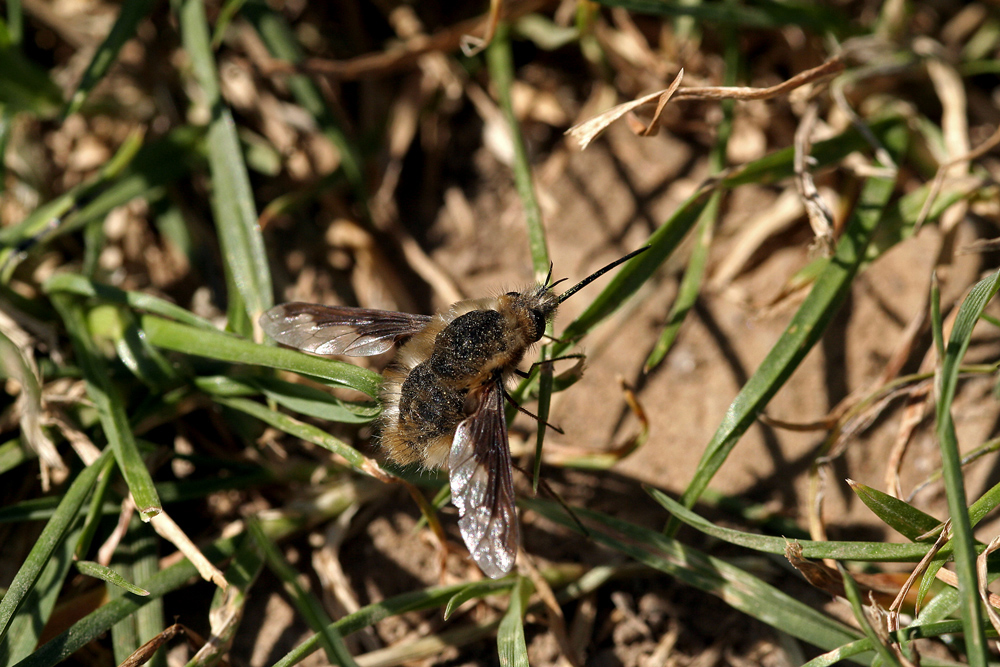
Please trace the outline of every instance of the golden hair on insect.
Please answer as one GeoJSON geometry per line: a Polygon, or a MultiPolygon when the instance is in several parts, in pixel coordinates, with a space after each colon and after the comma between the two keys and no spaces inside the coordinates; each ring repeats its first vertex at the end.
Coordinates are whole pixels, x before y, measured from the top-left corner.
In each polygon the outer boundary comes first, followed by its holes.
{"type": "Polygon", "coordinates": [[[540,340],[561,303],[600,276],[647,249],[643,247],[607,265],[559,295],[554,294],[550,271],[543,284],[491,297],[461,301],[435,316],[303,303],[284,303],[261,316],[262,329],[278,342],[313,353],[368,356],[385,352],[398,342],[401,346],[393,363],[386,369],[380,398],[383,408],[379,426],[379,443],[386,456],[398,464],[418,463],[428,468],[448,469],[453,504],[458,508],[460,533],[476,564],[493,579],[510,573],[520,541],[516,514],[511,462],[504,409],[505,383],[515,374],[528,349],[540,340]]]}

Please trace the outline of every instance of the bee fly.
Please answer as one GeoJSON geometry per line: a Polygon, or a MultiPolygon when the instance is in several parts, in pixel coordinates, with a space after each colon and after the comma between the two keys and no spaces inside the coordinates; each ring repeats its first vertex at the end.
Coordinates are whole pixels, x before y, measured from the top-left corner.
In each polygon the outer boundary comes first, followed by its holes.
{"type": "Polygon", "coordinates": [[[388,351],[395,343],[403,342],[394,362],[385,372],[381,394],[380,445],[390,459],[400,464],[419,463],[428,468],[448,469],[453,503],[459,510],[459,525],[464,542],[478,566],[493,579],[511,572],[519,543],[508,436],[504,409],[505,385],[531,345],[540,340],[560,303],[600,276],[643,251],[645,247],[614,261],[560,295],[554,295],[550,272],[544,284],[494,297],[460,301],[435,317],[353,307],[292,303],[276,306],[262,315],[260,322],[264,331],[279,343],[320,355],[370,356],[388,351]]]}

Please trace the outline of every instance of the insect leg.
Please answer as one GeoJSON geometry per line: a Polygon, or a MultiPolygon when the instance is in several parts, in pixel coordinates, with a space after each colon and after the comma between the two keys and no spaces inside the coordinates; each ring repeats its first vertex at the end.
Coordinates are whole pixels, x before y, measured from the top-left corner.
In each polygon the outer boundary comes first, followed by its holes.
{"type": "Polygon", "coordinates": [[[538,416],[525,409],[512,398],[505,388],[502,388],[504,398],[508,401],[520,412],[528,416],[550,428],[560,434],[564,434],[564,430],[559,427],[553,425],[546,421],[541,420],[538,416]]]}

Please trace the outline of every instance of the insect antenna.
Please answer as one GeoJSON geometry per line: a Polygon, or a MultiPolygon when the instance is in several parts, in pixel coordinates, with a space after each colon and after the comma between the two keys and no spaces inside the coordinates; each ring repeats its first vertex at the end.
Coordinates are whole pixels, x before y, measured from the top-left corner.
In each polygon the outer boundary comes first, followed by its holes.
{"type": "Polygon", "coordinates": [[[634,251],[616,260],[587,277],[560,295],[558,300],[560,304],[578,291],[607,272],[637,255],[649,249],[650,246],[645,246],[634,251]]]}

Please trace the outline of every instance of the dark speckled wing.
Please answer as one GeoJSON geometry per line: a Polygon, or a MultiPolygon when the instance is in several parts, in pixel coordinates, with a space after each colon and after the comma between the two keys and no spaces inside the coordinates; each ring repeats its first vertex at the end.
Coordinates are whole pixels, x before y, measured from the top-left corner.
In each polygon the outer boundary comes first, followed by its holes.
{"type": "Polygon", "coordinates": [[[261,316],[260,323],[265,333],[278,342],[305,351],[323,355],[373,356],[387,351],[399,340],[417,333],[431,321],[431,316],[340,306],[329,306],[297,302],[280,305],[270,309],[261,316]]]}
{"type": "Polygon", "coordinates": [[[459,525],[463,539],[473,558],[485,574],[494,579],[507,575],[513,567],[520,540],[512,478],[512,469],[501,384],[497,381],[484,386],[479,407],[475,413],[460,423],[454,437],[449,459],[449,473],[453,503],[460,512],[459,525]]]}

